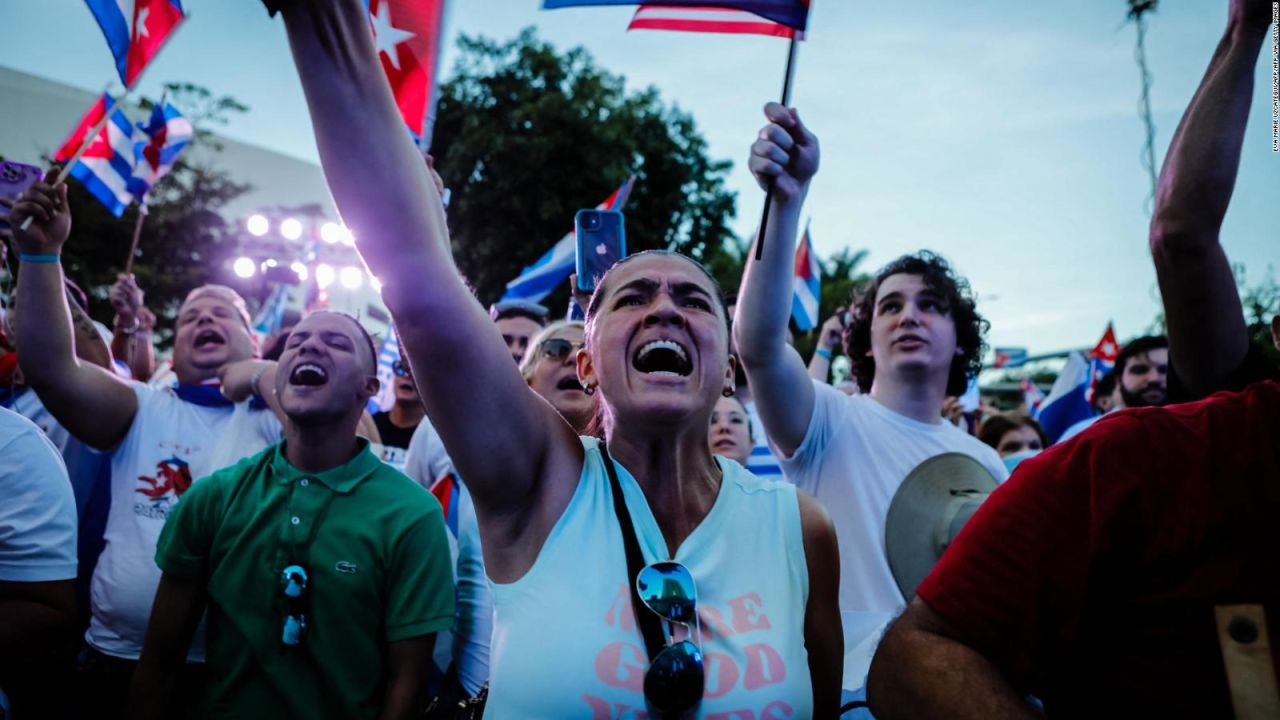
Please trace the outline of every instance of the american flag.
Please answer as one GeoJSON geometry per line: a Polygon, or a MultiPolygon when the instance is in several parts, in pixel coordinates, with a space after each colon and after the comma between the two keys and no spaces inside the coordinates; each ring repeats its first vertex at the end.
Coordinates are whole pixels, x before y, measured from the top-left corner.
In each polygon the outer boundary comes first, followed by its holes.
{"type": "Polygon", "coordinates": [[[804,39],[804,34],[786,25],[768,20],[752,13],[736,9],[717,7],[675,7],[652,5],[641,5],[628,26],[628,30],[659,30],[693,32],[737,34],[752,34],[786,38],[804,39]]]}

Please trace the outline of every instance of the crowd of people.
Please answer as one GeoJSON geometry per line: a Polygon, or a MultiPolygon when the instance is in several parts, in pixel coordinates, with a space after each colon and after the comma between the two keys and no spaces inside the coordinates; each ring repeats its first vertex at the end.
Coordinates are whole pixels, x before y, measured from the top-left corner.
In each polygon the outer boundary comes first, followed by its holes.
{"type": "MultiPolygon", "coordinates": [[[[11,205],[7,232],[21,268],[0,345],[0,717],[299,718],[724,718],[1274,717],[1280,709],[1266,610],[1280,607],[1280,552],[1272,533],[1280,503],[1280,371],[1251,340],[1219,231],[1233,190],[1258,56],[1271,21],[1270,2],[1230,0],[1227,30],[1168,150],[1149,234],[1169,335],[1131,340],[1092,396],[1097,413],[1052,444],[1026,409],[989,414],[973,432],[948,416],[982,366],[988,327],[968,283],[941,254],[925,250],[892,260],[822,326],[816,352],[806,363],[789,340],[798,216],[821,161],[819,142],[795,109],[769,103],[748,167],[771,197],[770,220],[731,305],[704,266],[675,252],[647,251],[621,259],[580,300],[586,320],[550,322],[546,307],[524,301],[480,305],[453,262],[438,177],[404,134],[358,0],[266,3],[283,17],[333,196],[381,290],[401,343],[392,407],[370,416],[366,409],[378,390],[378,345],[356,317],[315,310],[261,355],[243,298],[221,284],[191,289],[173,321],[172,374],[157,373],[152,334],[158,320],[131,275],[111,287],[114,328],[96,326],[59,260],[74,214],[52,173],[11,205]],[[999,485],[908,602],[885,555],[886,518],[899,486],[923,462],[947,453],[969,457],[999,485]],[[852,380],[829,384],[831,358],[848,355],[852,380]]],[[[1280,352],[1280,315],[1270,329],[1280,352]]]]}

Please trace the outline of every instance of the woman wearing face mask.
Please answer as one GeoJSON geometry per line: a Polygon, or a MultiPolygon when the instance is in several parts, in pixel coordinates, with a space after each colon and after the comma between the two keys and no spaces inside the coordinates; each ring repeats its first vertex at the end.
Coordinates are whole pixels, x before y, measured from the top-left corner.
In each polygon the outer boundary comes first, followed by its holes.
{"type": "Polygon", "coordinates": [[[979,439],[996,450],[1010,471],[1021,461],[1042,451],[1047,445],[1045,434],[1037,421],[1024,414],[1012,412],[991,415],[984,420],[978,434],[979,439]]]}
{"type": "MultiPolygon", "coordinates": [[[[577,379],[597,403],[595,422],[603,439],[581,436],[515,369],[501,337],[460,279],[451,255],[443,206],[404,130],[368,31],[368,11],[360,0],[280,3],[332,192],[368,266],[379,277],[412,367],[429,417],[440,418],[439,435],[474,498],[495,607],[488,710],[490,717],[588,717],[649,710],[651,718],[719,714],[829,718],[837,715],[843,651],[837,597],[839,566],[833,526],[819,506],[789,485],[761,480],[734,463],[717,461],[708,448],[707,433],[715,402],[734,387],[727,314],[715,280],[697,262],[671,252],[640,253],[616,264],[600,281],[587,310],[583,346],[574,356],[577,379]]],[[[782,167],[771,234],[797,231],[800,191],[817,167],[817,139],[799,127],[794,159],[782,167]]]]}

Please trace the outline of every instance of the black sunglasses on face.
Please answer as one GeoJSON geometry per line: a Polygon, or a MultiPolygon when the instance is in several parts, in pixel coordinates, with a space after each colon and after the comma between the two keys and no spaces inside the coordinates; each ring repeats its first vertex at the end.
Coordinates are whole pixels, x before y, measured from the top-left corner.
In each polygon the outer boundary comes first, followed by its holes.
{"type": "Polygon", "coordinates": [[[570,354],[583,347],[582,343],[574,343],[566,339],[560,338],[553,338],[542,341],[539,347],[540,351],[542,357],[551,359],[557,361],[564,361],[570,354]]]}

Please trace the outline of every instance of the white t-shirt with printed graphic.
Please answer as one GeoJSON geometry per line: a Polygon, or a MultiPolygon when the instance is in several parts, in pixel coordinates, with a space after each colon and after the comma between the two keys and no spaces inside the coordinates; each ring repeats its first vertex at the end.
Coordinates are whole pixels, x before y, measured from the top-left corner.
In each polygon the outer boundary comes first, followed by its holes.
{"type": "Polygon", "coordinates": [[[942,453],[959,452],[977,459],[1000,483],[1009,475],[995,450],[948,422],[923,423],[889,410],[869,395],[848,396],[826,383],[814,380],[815,404],[804,439],[790,458],[777,453],[786,478],[816,498],[828,512],[836,528],[841,562],[839,598],[846,638],[846,677],[864,678],[881,629],[906,603],[893,577],[886,556],[884,537],[887,512],[895,493],[908,474],[925,460],[942,453]],[[860,655],[856,663],[850,655],[860,655]]]}
{"type": "MultiPolygon", "coordinates": [[[[206,407],[182,401],[172,388],[156,388],[131,381],[139,407],[129,431],[112,456],[112,502],[104,536],[106,543],[90,584],[92,616],[85,640],[101,653],[134,660],[140,656],[153,598],[162,573],[155,562],[156,543],[168,514],[191,483],[281,440],[281,425],[269,409],[252,409],[247,400],[228,407],[206,407]]],[[[204,661],[203,632],[198,632],[188,657],[193,661],[204,661]]]]}

